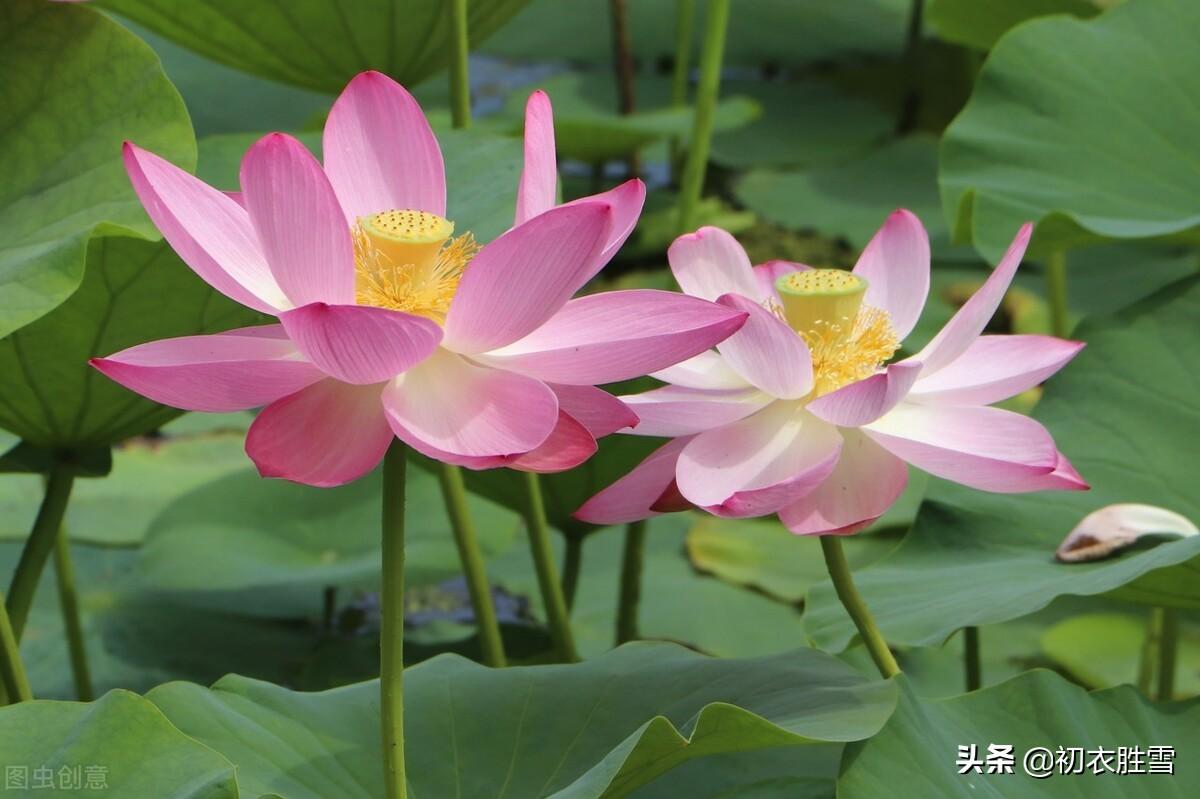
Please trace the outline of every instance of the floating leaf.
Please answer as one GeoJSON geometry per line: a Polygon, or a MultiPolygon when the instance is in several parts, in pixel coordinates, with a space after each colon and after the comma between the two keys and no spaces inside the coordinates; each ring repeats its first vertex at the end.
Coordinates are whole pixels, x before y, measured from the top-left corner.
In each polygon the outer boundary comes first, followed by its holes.
{"type": "MultiPolygon", "coordinates": [[[[388,74],[403,84],[414,85],[447,65],[451,56],[449,7],[440,0],[407,0],[401,5],[392,0],[314,0],[299,4],[285,0],[259,0],[250,4],[239,0],[193,0],[185,4],[171,0],[102,0],[101,4],[194,51],[231,67],[275,80],[325,92],[339,92],[355,74],[371,68],[388,74]]],[[[472,49],[524,7],[528,0],[469,0],[468,21],[472,49]]]]}
{"type": "Polygon", "coordinates": [[[877,737],[848,747],[838,785],[838,799],[877,799],[882,796],[985,796],[997,799],[1129,799],[1187,799],[1200,790],[1200,776],[1181,759],[1174,764],[1174,774],[1115,774],[1117,747],[1142,747],[1141,769],[1147,769],[1146,749],[1151,746],[1169,746],[1182,753],[1200,746],[1200,701],[1156,707],[1129,686],[1090,694],[1053,673],[1039,669],[992,688],[944,700],[922,700],[901,677],[902,695],[899,709],[877,737]],[[984,761],[990,744],[1012,745],[1015,758],[1013,773],[974,773],[960,774],[956,763],[959,746],[973,746],[984,761]],[[1084,774],[1055,774],[1055,753],[1061,748],[1106,749],[1111,773],[1094,774],[1084,760],[1084,774]],[[1044,780],[1028,776],[1021,765],[1026,751],[1043,746],[1050,754],[1050,771],[1044,780]]]}
{"type": "MultiPolygon", "coordinates": [[[[1194,519],[1200,517],[1190,451],[1179,446],[1180,431],[1200,429],[1200,350],[1184,343],[1194,336],[1200,312],[1200,278],[1192,278],[1169,287],[1117,316],[1085,320],[1077,334],[1090,344],[1064,372],[1050,380],[1034,413],[1093,487],[1090,492],[1049,492],[1025,495],[988,494],[941,481],[933,481],[912,532],[895,552],[855,575],[857,583],[887,639],[894,644],[936,645],[960,627],[1006,621],[1037,611],[1058,596],[1104,594],[1141,603],[1200,608],[1200,538],[1194,536],[1127,551],[1107,560],[1076,564],[1056,563],[1053,553],[1066,534],[1089,512],[1116,502],[1137,502],[1162,506],[1194,519]]],[[[855,634],[829,583],[823,583],[810,592],[805,626],[821,648],[841,650],[855,634]]]]}
{"type": "Polygon", "coordinates": [[[1186,232],[1200,224],[1195,199],[1200,192],[1200,170],[1196,169],[1195,142],[1200,136],[1200,106],[1192,101],[1195,76],[1200,69],[1200,5],[1186,0],[1123,3],[1088,22],[1062,16],[1040,19],[1021,25],[999,41],[982,68],[970,101],[945,134],[940,154],[939,179],[947,217],[953,219],[956,239],[972,242],[990,260],[998,259],[1022,220],[1040,220],[1033,244],[1035,251],[1076,246],[1103,238],[1134,239],[1186,232]]]}
{"type": "Polygon", "coordinates": [[[105,16],[87,7],[36,0],[10,0],[0,5],[0,73],[4,76],[0,97],[6,121],[0,133],[0,291],[0,336],[44,315],[73,293],[83,280],[86,246],[92,231],[119,232],[157,238],[132,190],[121,162],[121,142],[128,138],[187,168],[195,162],[195,146],[185,106],[149,47],[105,16]]]}
{"type": "MultiPolygon", "coordinates": [[[[193,602],[253,615],[292,617],[319,614],[323,589],[328,586],[375,589],[379,579],[380,480],[378,473],[337,488],[314,488],[278,480],[263,480],[252,470],[242,470],[201,486],[173,503],[153,523],[141,553],[140,572],[148,588],[172,593],[193,602]]],[[[411,587],[439,582],[460,573],[459,562],[435,476],[412,469],[407,488],[406,572],[411,587]]],[[[484,501],[472,499],[470,506],[484,552],[491,555],[510,546],[518,522],[512,515],[484,501]]]]}
{"type": "MultiPolygon", "coordinates": [[[[869,682],[838,661],[808,649],[758,660],[713,660],[669,644],[631,644],[583,664],[490,669],[447,655],[405,670],[407,768],[412,792],[419,796],[479,795],[498,791],[512,796],[587,799],[623,796],[690,759],[715,753],[865,738],[880,728],[894,707],[895,693],[891,683],[869,682]]],[[[303,694],[239,677],[227,677],[210,689],[179,683],[159,687],[147,695],[183,732],[225,754],[238,768],[239,783],[248,795],[276,794],[291,799],[366,799],[380,794],[382,774],[378,753],[378,685],[374,681],[316,694],[303,694]]]]}

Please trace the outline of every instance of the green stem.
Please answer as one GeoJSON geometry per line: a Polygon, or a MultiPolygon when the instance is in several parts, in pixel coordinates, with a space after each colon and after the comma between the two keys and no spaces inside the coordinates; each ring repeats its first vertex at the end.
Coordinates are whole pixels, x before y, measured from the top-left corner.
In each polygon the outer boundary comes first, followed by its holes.
{"type": "Polygon", "coordinates": [[[638,610],[644,554],[646,527],[645,519],[627,524],[625,533],[621,571],[616,626],[616,645],[638,639],[638,610]]]}
{"type": "Polygon", "coordinates": [[[20,641],[40,578],[58,537],[74,480],[74,474],[66,464],[56,461],[49,474],[43,499],[30,534],[26,542],[13,576],[7,599],[7,606],[15,640],[20,641]]]}
{"type": "Polygon", "coordinates": [[[979,690],[982,686],[980,648],[979,629],[975,626],[968,626],[963,629],[965,683],[967,692],[979,690]]]}
{"type": "Polygon", "coordinates": [[[501,635],[482,554],[477,540],[475,528],[469,512],[463,477],[459,467],[449,464],[441,464],[439,475],[444,501],[453,532],[476,621],[484,662],[491,667],[504,667],[506,662],[501,635]]]}
{"type": "Polygon", "coordinates": [[[453,128],[469,128],[471,123],[471,101],[468,60],[469,52],[468,17],[468,7],[467,0],[452,0],[448,3],[451,17],[451,37],[452,53],[450,67],[451,105],[453,128]]]}
{"type": "Polygon", "coordinates": [[[19,702],[32,700],[32,693],[20,655],[19,648],[4,601],[2,592],[0,592],[0,706],[11,701],[19,702]]]}
{"type": "Polygon", "coordinates": [[[1065,337],[1069,332],[1069,317],[1067,295],[1067,265],[1065,252],[1061,250],[1055,250],[1049,255],[1046,265],[1046,277],[1047,299],[1050,308],[1052,333],[1059,337],[1065,337]]]}
{"type": "Polygon", "coordinates": [[[76,695],[79,701],[90,701],[94,698],[80,614],[74,567],[71,559],[69,539],[64,525],[57,537],[54,549],[54,558],[60,606],[63,619],[76,695]]]}
{"type": "Polygon", "coordinates": [[[715,109],[719,91],[726,32],[730,8],[730,0],[708,0],[705,34],[699,65],[700,73],[696,95],[693,128],[689,149],[681,181],[678,225],[681,232],[689,231],[695,226],[697,209],[702,192],[713,130],[715,109]]]}
{"type": "Polygon", "coordinates": [[[567,535],[565,541],[565,547],[563,563],[562,588],[568,611],[573,608],[582,566],[582,551],[585,537],[581,535],[567,535]]]}
{"type": "Polygon", "coordinates": [[[1159,640],[1158,663],[1158,681],[1156,698],[1160,701],[1170,701],[1174,696],[1177,659],[1179,620],[1177,610],[1166,608],[1155,608],[1154,612],[1161,615],[1161,634],[1159,640]]]}
{"type": "Polygon", "coordinates": [[[887,679],[899,674],[900,670],[896,661],[853,582],[850,569],[839,536],[826,535],[820,537],[824,558],[837,595],[855,624],[866,647],[882,676],[887,679]]]}
{"type": "Polygon", "coordinates": [[[921,38],[924,10],[924,0],[912,0],[907,30],[904,62],[906,87],[895,132],[902,135],[909,132],[916,127],[921,101],[920,93],[921,65],[921,38]]]}
{"type": "MultiPolygon", "coordinates": [[[[675,108],[685,107],[687,103],[689,73],[695,12],[695,0],[676,0],[676,27],[675,50],[671,89],[671,106],[675,108]]],[[[673,137],[670,142],[670,168],[673,181],[678,182],[682,147],[678,137],[673,137]]]]}
{"type": "Polygon", "coordinates": [[[551,635],[558,658],[564,662],[578,661],[566,604],[554,559],[538,476],[534,473],[525,472],[526,493],[525,521],[535,568],[551,635]]]}
{"type": "Polygon", "coordinates": [[[1137,679],[1137,688],[1147,697],[1151,697],[1157,666],[1157,661],[1162,633],[1163,615],[1161,608],[1152,608],[1147,620],[1146,633],[1142,646],[1137,679]]]}
{"type": "Polygon", "coordinates": [[[406,459],[405,445],[395,440],[385,456],[383,471],[382,510],[381,679],[380,684],[383,757],[386,799],[405,799],[407,792],[405,765],[403,708],[404,568],[405,561],[404,540],[405,483],[406,459]]]}

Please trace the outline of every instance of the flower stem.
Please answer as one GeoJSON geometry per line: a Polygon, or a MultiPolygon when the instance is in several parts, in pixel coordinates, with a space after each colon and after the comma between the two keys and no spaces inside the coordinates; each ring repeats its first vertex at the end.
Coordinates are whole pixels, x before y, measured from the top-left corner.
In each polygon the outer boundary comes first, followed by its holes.
{"type": "Polygon", "coordinates": [[[460,468],[451,464],[441,464],[439,475],[443,497],[453,532],[474,613],[484,661],[488,666],[503,667],[506,663],[502,640],[483,559],[467,503],[467,497],[460,468]]]}
{"type": "Polygon", "coordinates": [[[915,128],[920,107],[921,38],[924,12],[924,0],[912,0],[908,23],[904,56],[904,63],[906,87],[896,128],[897,134],[904,135],[915,128]]]}
{"type": "Polygon", "coordinates": [[[700,74],[696,95],[692,137],[681,181],[678,225],[681,232],[690,231],[695,225],[697,208],[702,193],[713,129],[715,109],[719,91],[726,32],[730,8],[730,0],[709,0],[707,8],[705,34],[699,65],[700,74]]]}
{"type": "Polygon", "coordinates": [[[1155,607],[1150,610],[1146,626],[1146,633],[1141,650],[1137,679],[1137,688],[1147,697],[1151,696],[1157,669],[1157,660],[1159,653],[1163,619],[1162,609],[1155,607]]]}
{"type": "Polygon", "coordinates": [[[1067,264],[1065,252],[1061,250],[1055,250],[1049,255],[1046,265],[1046,282],[1047,298],[1050,310],[1052,332],[1055,336],[1064,337],[1069,333],[1069,317],[1067,295],[1067,264]]]}
{"type": "Polygon", "coordinates": [[[32,693],[20,655],[19,648],[4,601],[2,592],[0,592],[0,705],[16,702],[32,700],[32,693]]]}
{"type": "Polygon", "coordinates": [[[646,531],[646,520],[639,520],[627,525],[625,532],[616,625],[616,645],[638,639],[638,608],[644,556],[644,547],[646,531]]]}
{"type": "Polygon", "coordinates": [[[982,686],[979,628],[975,626],[968,626],[963,628],[965,684],[967,692],[979,690],[982,686]]]}
{"type": "Polygon", "coordinates": [[[383,755],[386,799],[405,799],[407,792],[405,766],[402,681],[403,677],[404,601],[404,532],[406,447],[398,441],[394,441],[384,458],[382,502],[381,678],[380,687],[383,755]]]}
{"type": "MultiPolygon", "coordinates": [[[[675,47],[671,89],[671,106],[677,108],[681,108],[687,105],[688,83],[695,12],[695,0],[676,0],[675,25],[675,47]]],[[[670,143],[670,166],[672,178],[678,182],[681,150],[681,143],[678,137],[673,137],[670,143]]]]}
{"type": "Polygon", "coordinates": [[[1174,698],[1178,642],[1179,620],[1177,610],[1166,608],[1155,608],[1153,612],[1161,617],[1158,659],[1158,678],[1156,699],[1160,701],[1169,701],[1174,698]]]}
{"type": "Polygon", "coordinates": [[[568,610],[573,608],[582,566],[582,554],[585,537],[581,535],[567,535],[565,539],[565,547],[563,563],[563,572],[561,580],[564,597],[568,610]]]}
{"type": "MultiPolygon", "coordinates": [[[[635,71],[630,36],[627,0],[610,0],[610,9],[614,63],[619,113],[624,116],[634,113],[636,109],[635,71]]],[[[636,177],[640,171],[639,155],[636,149],[627,156],[627,169],[629,177],[636,177]]]]}
{"type": "Polygon", "coordinates": [[[558,658],[564,662],[578,661],[565,600],[555,564],[538,476],[534,473],[525,472],[526,494],[525,520],[532,554],[551,635],[558,658]]]}
{"type": "Polygon", "coordinates": [[[54,559],[60,607],[66,636],[76,696],[79,701],[91,701],[94,697],[91,683],[90,672],[81,621],[74,568],[70,552],[70,542],[64,525],[56,539],[54,550],[54,559]]]}
{"type": "Polygon", "coordinates": [[[50,470],[43,499],[30,534],[26,542],[13,576],[6,603],[15,641],[20,641],[40,578],[58,537],[74,481],[74,475],[67,464],[56,461],[50,470]]]}
{"type": "Polygon", "coordinates": [[[887,679],[900,673],[899,667],[875,623],[866,605],[853,582],[850,569],[839,537],[831,535],[820,536],[824,558],[837,595],[856,626],[865,645],[882,676],[887,679]]]}
{"type": "Polygon", "coordinates": [[[467,0],[452,0],[448,3],[451,17],[451,37],[452,53],[450,67],[451,101],[452,124],[454,128],[469,128],[471,124],[471,102],[468,60],[469,52],[468,19],[468,7],[467,0]]]}

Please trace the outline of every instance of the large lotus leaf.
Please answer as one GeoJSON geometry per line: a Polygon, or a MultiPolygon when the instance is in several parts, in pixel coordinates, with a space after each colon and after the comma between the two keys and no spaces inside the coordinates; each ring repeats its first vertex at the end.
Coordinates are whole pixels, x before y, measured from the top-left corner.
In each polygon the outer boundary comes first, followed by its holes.
{"type": "MultiPolygon", "coordinates": [[[[261,0],[249,4],[241,0],[193,0],[185,4],[170,0],[102,0],[101,5],[133,20],[190,49],[232,67],[278,81],[326,92],[338,92],[358,72],[373,69],[386,73],[404,84],[415,84],[446,66],[451,56],[449,6],[441,0],[317,0],[300,4],[284,0],[261,0]]],[[[520,10],[529,0],[469,0],[468,22],[472,46],[481,42],[520,10]]]]}
{"type": "Polygon", "coordinates": [[[842,160],[860,153],[885,138],[892,130],[894,122],[882,109],[868,100],[854,96],[830,84],[816,80],[774,82],[733,80],[723,80],[721,90],[724,96],[747,96],[759,102],[764,110],[761,117],[738,129],[718,133],[713,137],[711,159],[734,170],[763,166],[799,167],[842,160]]]}
{"type": "Polygon", "coordinates": [[[848,746],[838,787],[838,799],[877,799],[884,796],[986,797],[1004,799],[1184,799],[1200,792],[1200,774],[1183,755],[1200,745],[1200,701],[1155,706],[1129,686],[1090,694],[1051,672],[1038,670],[985,690],[942,700],[921,700],[904,680],[900,707],[881,732],[867,742],[848,746]],[[1172,746],[1179,755],[1172,774],[1115,774],[1118,747],[1141,747],[1141,769],[1148,768],[1147,747],[1172,746]],[[1012,745],[1015,758],[1014,773],[958,773],[958,747],[974,745],[984,761],[990,744],[1012,745]],[[1060,748],[1081,747],[1085,750],[1106,749],[1109,773],[1094,774],[1085,759],[1083,774],[1054,774],[1054,753],[1060,748]],[[1021,767],[1025,753],[1038,746],[1051,752],[1051,773],[1041,780],[1027,775],[1021,767]]]}
{"type": "Polygon", "coordinates": [[[149,340],[226,330],[257,321],[261,316],[217,294],[177,258],[165,242],[152,242],[120,236],[94,237],[88,245],[86,273],[78,290],[54,311],[0,340],[0,372],[6,376],[0,384],[0,425],[36,446],[81,449],[104,446],[152,430],[181,412],[143,398],[113,382],[88,365],[88,358],[106,355],[149,340]],[[163,313],[166,302],[171,312],[163,313]]]}
{"type": "MultiPolygon", "coordinates": [[[[134,439],[114,449],[112,470],[105,479],[76,481],[67,511],[66,526],[72,540],[108,546],[135,546],[141,542],[153,518],[172,501],[188,491],[221,475],[245,467],[244,432],[235,430],[166,438],[134,439]]],[[[29,533],[39,506],[44,484],[43,477],[34,475],[11,475],[0,481],[0,539],[24,539],[29,533]]]]}
{"type": "Polygon", "coordinates": [[[896,140],[858,158],[842,163],[816,166],[806,170],[791,172],[764,168],[752,170],[736,183],[735,194],[740,202],[766,219],[789,228],[814,231],[826,236],[845,238],[855,249],[864,247],[892,210],[901,207],[908,208],[919,216],[929,232],[935,257],[955,257],[963,255],[958,249],[951,247],[937,192],[937,140],[931,136],[918,134],[896,140]]]}
{"type": "Polygon", "coordinates": [[[320,120],[330,107],[333,97],[328,94],[279,83],[237,70],[196,54],[130,21],[127,26],[151,46],[161,59],[167,76],[179,91],[187,107],[197,139],[216,134],[276,130],[301,130],[320,120]]]}
{"type": "Polygon", "coordinates": [[[1195,198],[1200,192],[1200,170],[1196,168],[1195,142],[1200,135],[1200,106],[1193,102],[1195,76],[1200,69],[1200,4],[1184,0],[1126,2],[1089,21],[1060,16],[1035,20],[1017,27],[997,43],[981,71],[971,100],[945,134],[940,155],[939,179],[947,217],[955,220],[956,238],[972,242],[990,259],[999,258],[1021,220],[1045,220],[1035,235],[1034,248],[1067,248],[1100,238],[1144,238],[1184,232],[1200,224],[1195,198]]]}
{"type": "Polygon", "coordinates": [[[0,747],[6,769],[5,794],[19,797],[97,795],[128,799],[151,797],[155,799],[238,799],[239,793],[233,765],[221,755],[178,731],[150,701],[126,691],[115,691],[90,704],[55,701],[33,701],[0,708],[0,747]]]}
{"type": "Polygon", "coordinates": [[[0,306],[0,336],[47,313],[74,292],[83,277],[87,241],[93,230],[121,231],[152,238],[156,236],[131,189],[121,162],[121,141],[129,138],[187,167],[195,162],[195,146],[185,107],[150,48],[106,17],[89,8],[37,0],[11,0],[0,5],[0,103],[5,121],[0,131],[0,306]]]}
{"type": "Polygon", "coordinates": [[[834,799],[840,760],[844,747],[837,745],[812,745],[804,747],[788,747],[711,755],[687,762],[650,784],[630,794],[634,799],[768,799],[834,799]]]}
{"type": "Polygon", "coordinates": [[[1070,14],[1080,18],[1090,18],[1102,11],[1096,0],[932,0],[927,11],[928,22],[944,40],[983,50],[989,50],[1006,31],[1018,24],[1032,18],[1054,14],[1070,14]]]}
{"type": "MultiPolygon", "coordinates": [[[[448,215],[455,223],[457,233],[471,232],[479,242],[486,243],[512,226],[516,192],[523,161],[521,141],[481,130],[438,130],[437,135],[445,163],[448,198],[448,215]]],[[[237,190],[239,162],[247,150],[261,135],[245,133],[210,136],[200,140],[197,174],[212,185],[223,190],[237,190]]],[[[306,132],[297,137],[319,157],[321,137],[318,132],[306,132]]]]}
{"type": "MultiPolygon", "coordinates": [[[[411,792],[417,796],[485,795],[587,799],[624,796],[687,760],[709,754],[820,742],[859,740],[877,731],[894,708],[895,692],[891,683],[869,682],[841,663],[810,649],[757,660],[713,660],[670,644],[633,644],[581,664],[490,669],[449,655],[412,667],[405,673],[406,750],[411,792]]],[[[210,689],[179,682],[154,689],[148,696],[183,732],[225,754],[237,765],[240,785],[248,795],[274,794],[286,799],[365,798],[380,795],[377,682],[364,683],[321,693],[303,694],[239,677],[227,677],[210,689]]]]}
{"type": "MultiPolygon", "coordinates": [[[[1146,636],[1150,626],[1146,617],[1124,613],[1090,613],[1065,619],[1046,630],[1041,637],[1040,643],[1045,655],[1057,667],[1088,688],[1105,688],[1123,684],[1133,684],[1137,678],[1146,636]]],[[[1180,627],[1177,640],[1176,696],[1188,697],[1200,694],[1200,635],[1193,625],[1184,624],[1180,627]]]]}
{"type": "MultiPolygon", "coordinates": [[[[805,639],[802,618],[795,606],[697,572],[688,561],[684,551],[686,530],[696,521],[692,514],[673,514],[650,520],[646,537],[637,628],[642,638],[677,641],[712,655],[731,657],[774,654],[792,649],[805,639]]],[[[570,617],[578,649],[587,658],[607,651],[613,644],[616,621],[616,594],[622,561],[623,529],[608,528],[583,539],[581,574],[570,617]]],[[[509,590],[528,597],[535,612],[541,609],[536,579],[529,566],[529,551],[523,542],[488,564],[491,577],[509,590]]],[[[555,537],[555,552],[561,557],[562,539],[555,537]]]]}
{"type": "MultiPolygon", "coordinates": [[[[282,481],[261,479],[253,470],[243,470],[207,483],[170,504],[152,524],[141,552],[140,573],[148,588],[167,591],[238,612],[266,616],[302,616],[319,614],[323,588],[331,586],[370,589],[378,587],[380,562],[379,545],[381,483],[377,472],[343,487],[319,489],[282,481]]],[[[410,468],[406,496],[406,570],[410,586],[427,585],[458,575],[460,566],[436,477],[420,470],[410,468]]],[[[486,501],[472,498],[470,507],[485,554],[493,554],[510,546],[518,523],[513,515],[486,501]]]]}
{"type": "MultiPolygon", "coordinates": [[[[756,0],[736,6],[729,22],[724,63],[755,66],[799,66],[860,55],[899,56],[904,46],[904,32],[910,5],[908,0],[841,0],[835,3],[797,3],[792,0],[756,0]]],[[[529,61],[562,60],[606,65],[611,64],[610,5],[606,0],[535,0],[484,45],[484,52],[529,61]]],[[[636,57],[645,63],[665,62],[674,56],[676,0],[638,0],[628,3],[632,48],[636,57]]],[[[704,32],[705,2],[696,2],[694,38],[698,48],[704,32]]]]}
{"type": "MultiPolygon", "coordinates": [[[[1057,596],[1110,593],[1135,602],[1200,608],[1200,537],[1170,540],[1149,548],[1135,548],[1105,560],[1067,565],[1054,561],[1054,549],[1085,514],[1115,502],[1140,502],[1170,508],[1192,519],[1200,519],[1200,499],[1194,489],[1194,462],[1186,432],[1200,429],[1200,349],[1193,346],[1200,309],[1200,278],[1189,278],[1114,316],[1085,320],[1076,333],[1089,344],[1064,372],[1050,380],[1034,413],[1092,486],[1092,491],[1007,495],[989,494],[934,480],[911,534],[894,553],[856,574],[856,581],[888,640],[899,644],[936,645],[959,627],[1011,620],[1042,608],[1057,596]]],[[[806,624],[812,638],[823,648],[842,649],[855,635],[828,582],[810,591],[806,624]]]]}

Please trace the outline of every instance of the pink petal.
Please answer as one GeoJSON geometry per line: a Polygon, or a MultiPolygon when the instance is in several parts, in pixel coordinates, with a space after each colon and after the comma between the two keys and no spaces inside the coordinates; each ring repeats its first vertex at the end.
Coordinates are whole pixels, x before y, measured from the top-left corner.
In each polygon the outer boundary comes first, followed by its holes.
{"type": "Polygon", "coordinates": [[[926,407],[909,403],[902,403],[884,417],[861,429],[879,444],[911,464],[932,474],[978,489],[1005,493],[1031,491],[1046,487],[1046,478],[1060,467],[1059,454],[1049,433],[1037,422],[1026,416],[991,407],[951,406],[926,407]]]}
{"type": "Polygon", "coordinates": [[[928,235],[918,218],[909,211],[901,209],[892,213],[861,254],[853,272],[867,280],[868,288],[864,298],[865,304],[882,309],[889,314],[892,326],[901,340],[913,329],[924,307],[928,295],[930,278],[930,249],[928,235]]]}
{"type": "Polygon", "coordinates": [[[717,345],[718,350],[729,365],[750,383],[770,395],[783,399],[798,399],[812,391],[813,381],[811,356],[804,340],[784,322],[758,303],[737,294],[727,294],[718,299],[719,304],[748,314],[748,318],[738,331],[717,345]]]}
{"type": "Polygon", "coordinates": [[[531,94],[526,104],[524,132],[524,166],[517,192],[515,226],[555,206],[557,197],[557,171],[555,137],[551,102],[544,91],[538,90],[531,94]]]}
{"type": "Polygon", "coordinates": [[[836,465],[841,438],[836,429],[808,414],[795,402],[777,401],[750,417],[726,426],[697,435],[680,455],[677,467],[678,488],[686,499],[716,515],[738,517],[766,515],[791,504],[820,484],[836,465]]]}
{"type": "Polygon", "coordinates": [[[692,439],[685,437],[669,441],[650,455],[631,471],[584,503],[573,515],[578,520],[599,525],[621,524],[648,518],[659,515],[653,508],[665,494],[674,486],[676,465],[680,453],[692,439]]]}
{"type": "Polygon", "coordinates": [[[263,406],[321,380],[322,373],[302,358],[280,325],[271,325],[230,331],[218,334],[165,339],[129,348],[105,358],[91,359],[90,364],[122,386],[162,404],[193,411],[230,412],[263,406]]]}
{"type": "Polygon", "coordinates": [[[389,210],[415,210],[446,216],[446,191],[443,159],[438,143],[417,101],[399,84],[379,72],[366,71],[353,78],[333,105],[325,125],[322,144],[325,168],[348,222],[352,225],[361,217],[389,210]]]}
{"type": "Polygon", "coordinates": [[[385,381],[406,370],[432,353],[440,341],[441,331],[436,323],[426,318],[378,307],[313,303],[281,314],[279,318],[288,334],[302,353],[325,373],[344,382],[364,385],[385,381]]]}
{"type": "Polygon", "coordinates": [[[611,207],[602,203],[586,203],[552,209],[508,231],[483,248],[468,266],[450,306],[445,323],[445,345],[453,350],[466,353],[486,352],[511,343],[534,331],[559,311],[581,285],[605,241],[612,217],[611,207]]]}
{"type": "Polygon", "coordinates": [[[350,482],[369,472],[379,463],[393,439],[380,403],[380,386],[356,386],[327,379],[271,404],[258,415],[247,433],[246,450],[263,477],[277,477],[319,487],[335,486],[350,482]]]}
{"type": "Polygon", "coordinates": [[[918,380],[913,387],[910,399],[915,402],[961,405],[983,405],[1001,401],[1038,385],[1062,368],[1085,346],[1082,342],[1070,341],[1042,335],[983,335],[974,340],[960,357],[936,373],[918,380]]]}
{"type": "Polygon", "coordinates": [[[293,138],[280,133],[272,133],[262,138],[248,150],[241,164],[240,178],[244,202],[276,281],[294,305],[321,302],[353,304],[355,296],[355,282],[353,245],[344,214],[321,166],[305,146],[293,138]]]}
{"type": "Polygon", "coordinates": [[[908,471],[906,463],[883,448],[857,430],[842,430],[843,444],[837,466],[817,489],[779,512],[780,521],[792,532],[799,535],[848,534],[857,531],[868,525],[889,509],[903,491],[907,483],[908,471]]]}
{"type": "Polygon", "coordinates": [[[888,412],[904,399],[920,374],[922,365],[912,360],[889,365],[885,371],[848,385],[813,400],[806,406],[812,414],[830,423],[845,427],[857,427],[873,422],[888,412]]]}
{"type": "Polygon", "coordinates": [[[629,290],[598,293],[571,300],[541,327],[519,341],[480,357],[488,363],[556,383],[580,385],[596,385],[635,378],[701,353],[739,329],[747,314],[675,292],[651,290],[629,290]]]}
{"type": "Polygon", "coordinates": [[[512,460],[508,465],[512,468],[524,471],[542,473],[552,473],[565,471],[580,465],[591,457],[597,450],[596,440],[583,425],[568,414],[560,410],[557,424],[545,442],[535,449],[512,460]]]}
{"type": "Polygon", "coordinates": [[[550,386],[557,397],[560,410],[568,414],[579,423],[595,438],[601,438],[622,429],[635,427],[639,422],[638,415],[622,401],[601,389],[591,386],[576,386],[555,384],[550,386]]]}
{"type": "Polygon", "coordinates": [[[440,349],[436,353],[394,380],[385,389],[383,399],[389,421],[397,436],[419,451],[435,458],[441,453],[473,457],[509,456],[527,453],[543,444],[558,423],[558,402],[552,390],[540,381],[521,375],[474,364],[453,353],[440,349]]]}
{"type": "Polygon", "coordinates": [[[1025,252],[1032,232],[1032,224],[1026,223],[1020,229],[1000,263],[981,287],[955,314],[930,342],[913,358],[925,364],[925,375],[931,375],[952,363],[962,355],[982,332],[1002,301],[1025,252]]]}
{"type": "Polygon", "coordinates": [[[247,213],[238,203],[160,157],[126,142],[124,146],[124,163],[134,189],[154,224],[179,256],[209,285],[239,303],[267,314],[292,306],[270,271],[247,213]]]}
{"type": "Polygon", "coordinates": [[[612,206],[612,223],[605,245],[594,261],[591,269],[580,285],[591,279],[616,253],[632,233],[640,217],[646,195],[646,185],[639,179],[631,179],[608,191],[582,197],[564,204],[570,206],[582,203],[601,202],[612,206]]]}
{"type": "Polygon", "coordinates": [[[728,232],[716,227],[703,227],[695,232],[678,237],[668,249],[668,260],[674,276],[684,292],[703,299],[714,300],[725,294],[735,293],[756,301],[766,299],[752,270],[750,260],[741,246],[728,232]]]}
{"type": "Polygon", "coordinates": [[[751,269],[758,284],[761,295],[764,299],[780,300],[775,285],[779,277],[799,271],[805,271],[813,268],[804,264],[780,260],[773,260],[757,265],[751,269]]]}
{"type": "Polygon", "coordinates": [[[1039,490],[1090,490],[1090,486],[1063,454],[1058,451],[1056,465],[1054,471],[1040,480],[1039,490]]]}
{"type": "Polygon", "coordinates": [[[716,390],[748,388],[749,384],[735,371],[730,367],[722,355],[715,351],[709,350],[668,368],[653,372],[650,376],[662,381],[684,387],[716,390]]]}
{"type": "Polygon", "coordinates": [[[774,401],[773,397],[755,389],[712,390],[694,389],[677,386],[668,386],[638,394],[625,396],[621,398],[639,418],[639,423],[631,432],[636,435],[657,436],[674,436],[689,435],[719,428],[749,416],[774,401]]]}

